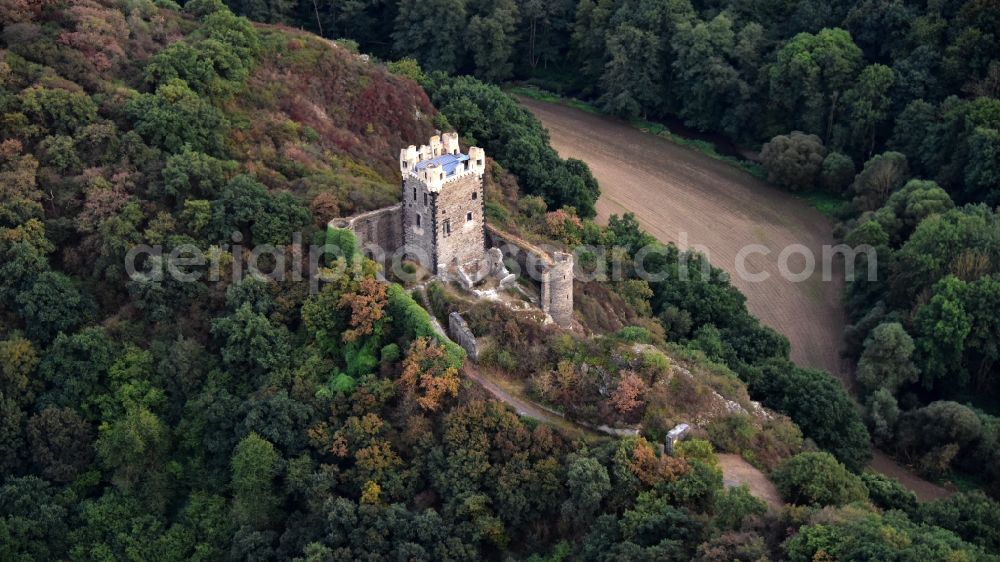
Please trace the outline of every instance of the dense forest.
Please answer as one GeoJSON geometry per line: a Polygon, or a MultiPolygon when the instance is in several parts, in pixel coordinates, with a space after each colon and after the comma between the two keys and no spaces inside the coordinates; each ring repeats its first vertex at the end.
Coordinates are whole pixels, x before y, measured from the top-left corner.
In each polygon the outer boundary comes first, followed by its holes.
{"type": "MultiPolygon", "coordinates": [[[[522,1],[275,2],[234,0],[228,5],[251,18],[292,23],[334,37],[347,37],[382,58],[411,57],[427,69],[472,75],[488,82],[521,80],[564,95],[581,98],[612,114],[673,122],[725,137],[735,144],[757,151],[771,182],[794,191],[821,192],[839,200],[840,235],[853,246],[867,244],[877,249],[878,281],[857,280],[850,285],[847,303],[851,324],[845,334],[847,355],[858,364],[858,391],[877,444],[936,478],[957,469],[997,483],[1000,397],[1000,227],[995,208],[1000,199],[1000,7],[991,0],[919,2],[905,0],[819,1],[592,0],[522,1]]],[[[693,341],[695,333],[676,321],[676,302],[656,309],[672,340],[693,341]]],[[[732,333],[730,320],[695,316],[694,330],[712,324],[726,336],[732,333]]],[[[729,361],[751,384],[757,375],[729,361]]],[[[588,206],[577,206],[581,217],[589,216],[588,206]]],[[[867,271],[862,257],[854,271],[867,271]]],[[[456,121],[471,126],[477,118],[456,121]]]]}
{"type": "Polygon", "coordinates": [[[914,2],[901,0],[821,1],[559,0],[553,1],[403,0],[395,2],[355,2],[231,0],[230,7],[254,20],[283,22],[358,42],[362,50],[386,59],[413,57],[426,69],[471,74],[489,82],[522,79],[562,93],[593,100],[610,113],[651,118],[680,117],[691,127],[722,133],[737,142],[756,148],[774,136],[796,131],[817,135],[828,150],[850,157],[855,167],[888,148],[906,154],[913,174],[937,181],[961,203],[980,201],[996,204],[996,98],[1000,93],[1000,23],[996,4],[988,0],[914,2]]]}
{"type": "MultiPolygon", "coordinates": [[[[989,87],[991,73],[960,50],[949,56],[963,63],[914,110],[953,152],[929,163],[865,128],[855,136],[824,77],[808,101],[825,133],[802,124],[749,123],[767,113],[746,107],[746,142],[800,128],[788,141],[818,144],[824,160],[859,160],[890,145],[849,181],[859,198],[844,216],[844,236],[876,245],[890,255],[883,282],[851,286],[851,345],[868,405],[864,416],[834,378],[790,363],[787,341],[748,314],[742,297],[714,267],[683,282],[646,283],[630,270],[622,281],[582,286],[577,311],[584,333],[562,331],[481,302],[470,309],[456,288],[433,283],[423,292],[378,278],[378,265],[361,257],[350,233],[325,229],[329,219],[394,203],[398,198],[397,149],[452,127],[496,157],[486,178],[489,219],[527,237],[635,252],[657,243],[630,216],[614,217],[606,227],[591,221],[599,188],[583,162],[559,159],[538,122],[491,82],[517,76],[550,80],[619,112],[694,117],[670,100],[698,98],[680,94],[673,46],[674,28],[699,37],[727,22],[756,64],[771,64],[796,31],[853,20],[826,5],[749,7],[658,5],[511,3],[232,2],[232,9],[254,20],[306,27],[321,34],[250,22],[216,0],[191,0],[182,7],[168,0],[10,1],[0,16],[0,560],[746,560],[996,560],[1000,551],[997,503],[979,491],[921,504],[895,481],[864,470],[871,438],[941,473],[996,461],[996,419],[958,402],[994,394],[997,241],[994,214],[968,186],[987,179],[966,180],[977,149],[989,150],[991,107],[969,89],[989,87]],[[434,333],[433,318],[458,305],[491,344],[481,363],[527,381],[534,396],[574,420],[643,424],[643,435],[617,439],[578,434],[520,417],[463,376],[464,351],[434,333]],[[285,279],[227,275],[262,243],[293,254],[324,240],[338,249],[318,291],[311,291],[298,261],[259,258],[264,271],[288,270],[285,279]],[[743,487],[724,488],[715,451],[738,454],[771,475],[788,507],[769,507],[743,487]],[[195,249],[223,267],[225,275],[186,280],[153,276],[195,249]],[[673,456],[660,454],[655,444],[670,425],[723,404],[673,456]],[[145,275],[127,276],[124,256],[139,243],[164,248],[138,263],[145,275]],[[595,90],[566,78],[574,56],[590,61],[595,90]],[[323,39],[348,37],[385,59],[413,57],[384,65],[359,54],[352,42],[323,39]],[[930,172],[956,166],[961,188],[930,172]],[[618,75],[640,69],[629,52],[649,57],[643,77],[618,75]],[[611,89],[634,79],[628,93],[652,97],[632,100],[611,89]],[[888,178],[881,191],[854,189],[888,178]]],[[[943,20],[938,33],[948,54],[953,40],[981,58],[994,27],[967,25],[964,39],[943,20]]],[[[883,24],[871,7],[871,43],[887,35],[876,25],[895,25],[899,51],[858,52],[858,61],[908,55],[906,12],[883,24]]],[[[648,265],[670,273],[694,257],[670,246],[648,265]]],[[[989,13],[987,4],[948,17],[964,23],[989,13]]],[[[933,138],[895,115],[910,128],[912,142],[933,138]]],[[[583,257],[587,268],[611,254],[583,257]]]]}

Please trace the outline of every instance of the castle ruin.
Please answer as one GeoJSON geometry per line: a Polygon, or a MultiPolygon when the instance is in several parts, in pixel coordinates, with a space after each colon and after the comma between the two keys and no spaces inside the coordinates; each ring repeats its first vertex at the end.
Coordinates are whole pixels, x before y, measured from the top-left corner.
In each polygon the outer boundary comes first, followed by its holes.
{"type": "Polygon", "coordinates": [[[402,211],[404,242],[408,256],[433,273],[443,277],[451,268],[457,268],[483,257],[485,250],[483,187],[483,174],[485,170],[485,153],[481,148],[471,147],[466,155],[460,152],[457,132],[431,137],[429,144],[418,148],[412,145],[401,151],[399,160],[402,177],[402,211]]]}
{"type": "Polygon", "coordinates": [[[518,277],[508,271],[503,260],[508,259],[517,264],[521,272],[540,283],[540,307],[561,327],[570,327],[573,322],[573,255],[562,252],[547,252],[517,237],[486,224],[483,179],[486,163],[483,149],[471,146],[466,154],[461,152],[456,132],[432,136],[427,145],[406,147],[400,151],[401,199],[399,204],[350,217],[333,219],[329,226],[351,229],[355,234],[365,254],[387,265],[392,258],[401,256],[416,262],[439,278],[457,281],[469,289],[489,278],[495,278],[500,288],[511,286],[518,277]]]}

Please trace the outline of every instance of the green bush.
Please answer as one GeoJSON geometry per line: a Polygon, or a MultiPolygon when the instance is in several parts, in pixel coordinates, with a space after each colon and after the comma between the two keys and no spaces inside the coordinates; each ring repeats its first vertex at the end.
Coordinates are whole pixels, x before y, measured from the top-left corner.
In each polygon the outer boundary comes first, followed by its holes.
{"type": "Polygon", "coordinates": [[[738,454],[748,447],[755,433],[750,416],[737,414],[713,419],[707,427],[710,441],[721,451],[738,454]]]}
{"type": "Polygon", "coordinates": [[[426,294],[432,311],[435,316],[442,325],[447,325],[450,308],[449,303],[442,284],[439,282],[433,282],[427,285],[426,294]]]}
{"type": "Polygon", "coordinates": [[[917,506],[917,499],[914,492],[906,488],[897,480],[866,469],[860,476],[867,489],[871,501],[877,506],[885,510],[896,509],[912,513],[917,506]]]}
{"type": "Polygon", "coordinates": [[[330,397],[336,394],[350,394],[353,390],[357,383],[356,379],[344,373],[340,373],[332,378],[326,385],[320,387],[316,394],[317,397],[322,398],[330,397]]]}
{"type": "Polygon", "coordinates": [[[746,520],[751,517],[761,515],[767,512],[767,504],[761,500],[753,496],[745,483],[739,486],[731,488],[719,496],[716,507],[716,524],[723,530],[737,530],[741,528],[746,520]]]}
{"type": "Polygon", "coordinates": [[[482,364],[508,372],[514,372],[518,370],[520,366],[518,359],[512,353],[496,344],[488,346],[482,350],[479,356],[479,360],[482,364]]]}
{"type": "Polygon", "coordinates": [[[622,328],[615,334],[617,338],[621,339],[622,341],[634,343],[650,343],[652,336],[648,330],[639,326],[627,326],[622,328]]]}
{"type": "Polygon", "coordinates": [[[834,505],[838,506],[853,502],[867,500],[868,492],[860,477],[850,472],[830,454],[825,452],[805,452],[785,460],[771,476],[782,496],[787,502],[798,505],[810,505],[819,506],[834,505]]]}
{"type": "Polygon", "coordinates": [[[831,452],[851,470],[860,471],[871,457],[869,434],[862,420],[859,409],[840,382],[824,371],[800,368],[787,360],[772,360],[762,365],[760,369],[742,369],[740,375],[747,382],[751,395],[768,407],[786,414],[801,428],[804,435],[812,439],[822,448],[831,452]]]}
{"type": "Polygon", "coordinates": [[[338,249],[342,256],[349,262],[353,260],[358,254],[358,241],[352,230],[332,227],[328,227],[327,230],[325,244],[336,248],[335,253],[338,249]]]}
{"type": "Polygon", "coordinates": [[[413,299],[411,295],[401,286],[397,284],[390,284],[388,291],[388,303],[387,310],[401,336],[411,341],[421,337],[437,341],[445,347],[450,366],[460,370],[466,357],[466,353],[460,346],[449,340],[443,340],[433,327],[429,313],[413,299]]]}
{"type": "Polygon", "coordinates": [[[388,364],[390,365],[396,362],[401,356],[401,351],[398,345],[394,343],[392,343],[383,347],[380,352],[380,358],[383,364],[388,364]]]}
{"type": "Polygon", "coordinates": [[[927,524],[938,526],[952,531],[967,541],[980,546],[994,553],[1000,552],[1000,503],[980,492],[956,494],[948,498],[920,505],[920,519],[927,524]]]}

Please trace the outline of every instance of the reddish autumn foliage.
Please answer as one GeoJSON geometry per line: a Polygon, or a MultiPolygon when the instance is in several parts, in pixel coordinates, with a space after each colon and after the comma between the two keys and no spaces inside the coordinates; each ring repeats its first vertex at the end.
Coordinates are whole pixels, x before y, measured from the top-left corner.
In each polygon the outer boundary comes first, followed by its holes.
{"type": "Polygon", "coordinates": [[[59,4],[59,0],[6,0],[0,4],[0,24],[6,25],[16,23],[23,23],[37,20],[46,9],[52,6],[59,4]]]}
{"type": "Polygon", "coordinates": [[[644,405],[645,401],[643,395],[646,389],[646,385],[641,376],[635,372],[630,370],[621,372],[617,387],[610,397],[610,401],[615,410],[624,415],[629,415],[637,411],[644,405]]]}
{"type": "Polygon", "coordinates": [[[385,307],[388,302],[386,285],[373,278],[364,278],[359,284],[356,291],[342,295],[339,303],[340,307],[351,310],[350,329],[343,332],[343,341],[351,342],[360,337],[370,335],[375,332],[385,313],[385,307]]]}
{"type": "Polygon", "coordinates": [[[100,73],[109,70],[126,56],[125,49],[129,35],[129,28],[123,13],[119,10],[105,8],[94,2],[77,2],[63,13],[74,23],[74,31],[64,31],[59,36],[59,42],[79,50],[100,73]]]}
{"type": "Polygon", "coordinates": [[[323,228],[332,219],[340,215],[340,210],[338,202],[335,196],[327,192],[322,192],[315,197],[310,204],[310,211],[317,226],[323,228]]]}
{"type": "MultiPolygon", "coordinates": [[[[255,101],[271,107],[256,108],[257,113],[274,122],[287,118],[316,132],[322,147],[352,159],[369,163],[384,179],[395,178],[397,164],[394,157],[399,147],[424,141],[434,131],[429,119],[435,111],[426,94],[417,84],[364,61],[355,54],[328,42],[304,34],[285,42],[280,52],[265,52],[247,83],[247,91],[260,92],[255,101]]],[[[263,123],[256,123],[248,141],[254,142],[263,130],[263,123]]]]}
{"type": "Polygon", "coordinates": [[[657,456],[651,445],[644,438],[638,437],[635,443],[632,458],[629,464],[629,468],[641,482],[648,486],[653,486],[660,483],[674,480],[688,471],[688,464],[684,459],[667,455],[657,456]]]}
{"type": "Polygon", "coordinates": [[[410,347],[403,365],[403,370],[398,382],[405,391],[415,395],[417,404],[423,409],[429,411],[437,411],[447,396],[456,396],[459,388],[459,379],[457,369],[449,367],[444,347],[430,343],[426,338],[417,338],[410,347]]]}

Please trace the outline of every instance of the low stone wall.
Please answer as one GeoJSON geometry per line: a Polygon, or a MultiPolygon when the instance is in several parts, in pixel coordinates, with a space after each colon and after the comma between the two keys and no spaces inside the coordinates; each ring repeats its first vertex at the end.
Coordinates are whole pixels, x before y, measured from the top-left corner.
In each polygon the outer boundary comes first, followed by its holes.
{"type": "Polygon", "coordinates": [[[461,346],[467,353],[470,359],[474,361],[478,360],[479,349],[477,339],[467,324],[458,312],[450,312],[448,320],[448,331],[450,338],[461,346]]]}

